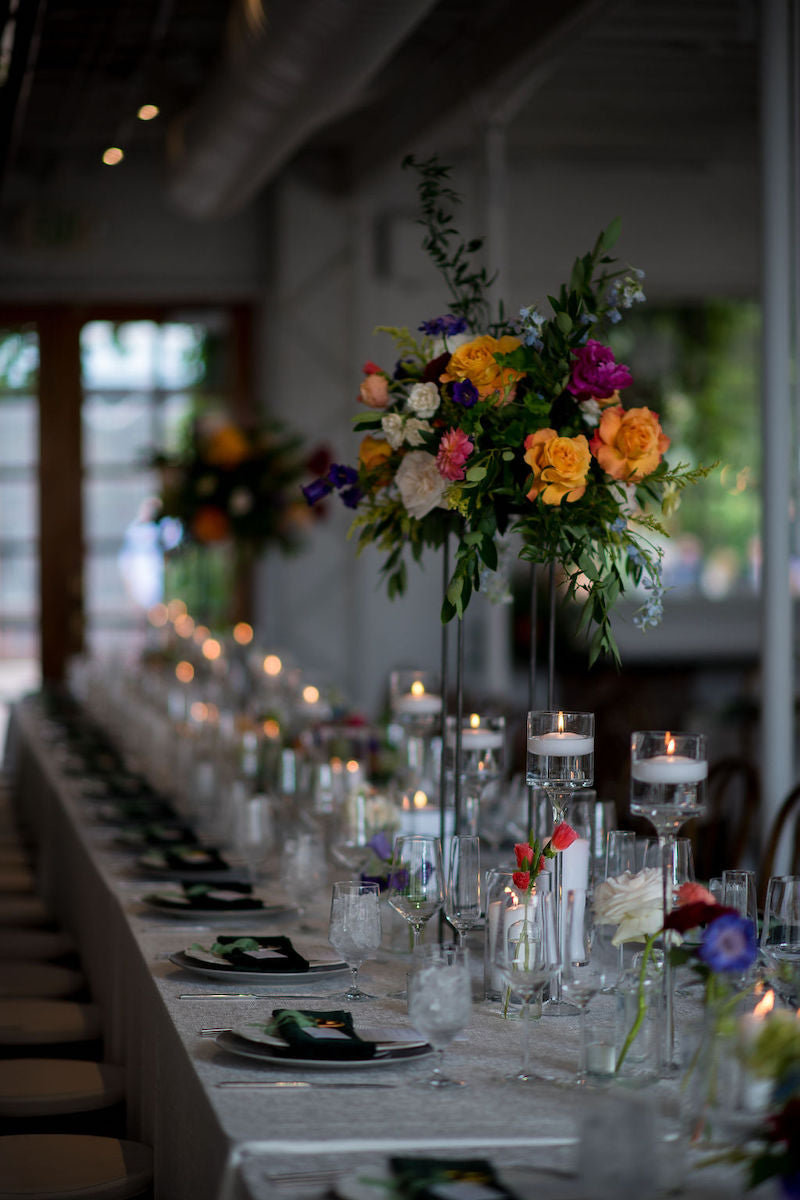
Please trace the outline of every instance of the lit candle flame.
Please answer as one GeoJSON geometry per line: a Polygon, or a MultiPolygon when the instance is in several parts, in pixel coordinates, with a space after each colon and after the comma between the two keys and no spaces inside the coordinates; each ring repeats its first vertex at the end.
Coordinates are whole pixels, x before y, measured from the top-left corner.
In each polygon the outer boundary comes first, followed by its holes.
{"type": "Polygon", "coordinates": [[[414,792],[413,801],[414,808],[418,809],[422,809],[426,807],[428,803],[428,796],[421,790],[414,792]]]}
{"type": "Polygon", "coordinates": [[[471,729],[479,729],[481,722],[480,714],[474,713],[470,715],[469,722],[471,729]]]}
{"type": "Polygon", "coordinates": [[[665,735],[666,751],[667,755],[673,755],[675,752],[675,741],[668,730],[665,735]]]}
{"type": "Polygon", "coordinates": [[[559,711],[557,721],[557,733],[563,733],[565,729],[564,717],[563,712],[559,711]]]}
{"type": "Polygon", "coordinates": [[[410,690],[411,696],[420,697],[425,694],[425,688],[422,681],[416,680],[411,684],[410,690]]]}
{"type": "Polygon", "coordinates": [[[774,1008],[775,996],[774,990],[770,989],[764,995],[755,1007],[753,1011],[753,1016],[760,1019],[765,1017],[774,1008]]]}

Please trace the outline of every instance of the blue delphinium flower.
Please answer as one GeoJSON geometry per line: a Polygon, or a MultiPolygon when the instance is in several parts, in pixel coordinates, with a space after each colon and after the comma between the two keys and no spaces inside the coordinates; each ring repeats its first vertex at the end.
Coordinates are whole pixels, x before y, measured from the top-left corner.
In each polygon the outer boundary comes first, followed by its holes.
{"type": "Polygon", "coordinates": [[[430,336],[453,336],[465,331],[467,327],[466,319],[452,314],[446,314],[428,321],[424,321],[417,329],[430,336]]]}
{"type": "Polygon", "coordinates": [[[543,346],[541,331],[546,319],[534,306],[520,307],[519,314],[519,320],[516,324],[517,330],[525,345],[529,346],[536,350],[541,350],[543,346]]]}
{"type": "Polygon", "coordinates": [[[627,548],[627,553],[629,561],[635,565],[644,565],[644,557],[639,547],[633,544],[629,544],[627,548]]]}
{"type": "Polygon", "coordinates": [[[611,523],[610,527],[611,531],[617,533],[621,533],[625,531],[627,527],[627,520],[624,516],[619,516],[611,523]]]}
{"type": "Polygon", "coordinates": [[[335,463],[330,466],[328,473],[328,478],[333,487],[340,488],[353,485],[357,482],[358,474],[356,469],[350,466],[335,463]]]}
{"type": "Polygon", "coordinates": [[[697,955],[712,971],[739,974],[749,969],[756,960],[758,950],[752,922],[736,913],[730,913],[719,917],[709,924],[703,936],[697,955]]]}
{"type": "Polygon", "coordinates": [[[351,486],[340,491],[340,499],[346,507],[353,509],[357,508],[364,494],[362,489],[356,486],[351,486]]]}
{"type": "Polygon", "coordinates": [[[471,408],[476,404],[479,398],[479,393],[475,385],[469,380],[454,382],[452,388],[452,398],[454,402],[459,404],[466,408],[471,408]]]}

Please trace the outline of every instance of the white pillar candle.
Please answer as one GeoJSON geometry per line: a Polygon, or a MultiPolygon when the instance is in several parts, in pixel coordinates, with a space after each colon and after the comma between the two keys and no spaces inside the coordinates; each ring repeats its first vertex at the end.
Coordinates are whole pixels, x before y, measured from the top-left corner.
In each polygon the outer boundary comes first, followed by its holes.
{"type": "Polygon", "coordinates": [[[632,764],[631,772],[633,779],[643,783],[666,784],[679,784],[700,782],[708,776],[708,761],[694,759],[678,754],[660,754],[649,758],[636,760],[632,764]]]}
{"type": "Polygon", "coordinates": [[[594,737],[568,731],[553,731],[548,733],[532,735],[528,738],[527,748],[529,753],[551,757],[574,757],[594,753],[594,737]]]}

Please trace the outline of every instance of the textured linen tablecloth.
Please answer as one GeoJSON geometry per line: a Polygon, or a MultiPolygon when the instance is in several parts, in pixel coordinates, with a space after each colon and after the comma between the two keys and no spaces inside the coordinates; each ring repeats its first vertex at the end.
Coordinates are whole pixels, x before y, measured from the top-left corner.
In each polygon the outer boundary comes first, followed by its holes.
{"type": "MultiPolygon", "coordinates": [[[[394,1066],[327,1071],[261,1064],[225,1053],[203,1029],[232,1027],[256,1016],[268,1018],[273,1007],[335,1007],[347,976],[272,985],[221,983],[190,974],[169,962],[169,955],[197,942],[208,946],[218,933],[286,933],[304,954],[327,947],[328,888],[323,886],[309,914],[267,920],[205,925],[151,913],[140,898],[159,887],[136,867],[136,855],[116,845],[114,828],[97,822],[95,806],[81,797],[79,781],[60,770],[61,747],[34,700],[13,707],[5,757],[21,812],[33,828],[39,847],[38,867],[43,894],[77,943],[91,990],[102,1009],[107,1059],[125,1064],[130,1134],[154,1146],[157,1200],[259,1200],[284,1193],[321,1197],[329,1186],[324,1179],[294,1182],[279,1177],[306,1171],[352,1174],[380,1167],[391,1153],[486,1156],[499,1166],[515,1164],[573,1172],[579,1161],[578,1143],[586,1127],[608,1115],[610,1105],[621,1104],[619,1120],[612,1123],[608,1152],[621,1166],[636,1141],[636,1113],[656,1105],[662,1132],[674,1126],[678,1085],[663,1082],[627,1096],[573,1086],[571,1081],[577,1057],[578,1025],[576,1018],[545,1017],[532,1024],[533,1063],[552,1080],[523,1085],[507,1081],[520,1062],[520,1022],[501,1018],[497,1005],[475,1002],[469,1029],[447,1052],[446,1068],[468,1086],[439,1092],[418,1085],[433,1067],[430,1057],[394,1066]],[[393,1083],[390,1088],[233,1089],[220,1083],[268,1080],[393,1083]]],[[[362,968],[362,984],[377,999],[352,1007],[358,1027],[411,1029],[404,1001],[386,997],[403,986],[407,961],[388,954],[362,968]]],[[[717,1198],[745,1195],[741,1176],[728,1169],[689,1172],[685,1194],[717,1198]]],[[[582,1199],[592,1192],[586,1183],[544,1176],[536,1195],[582,1199]]],[[[475,989],[482,979],[481,940],[475,935],[475,989]]],[[[664,1155],[674,1168],[686,1158],[674,1143],[664,1155]]]]}

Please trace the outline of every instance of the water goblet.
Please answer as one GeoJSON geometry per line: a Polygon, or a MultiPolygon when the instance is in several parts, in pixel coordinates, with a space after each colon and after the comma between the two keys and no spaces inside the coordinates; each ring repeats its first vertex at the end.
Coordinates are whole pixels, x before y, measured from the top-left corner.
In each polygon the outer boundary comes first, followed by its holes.
{"type": "MultiPolygon", "coordinates": [[[[664,731],[637,731],[631,735],[631,814],[647,818],[656,830],[661,855],[663,920],[671,909],[672,889],[672,845],[682,824],[694,817],[702,815],[706,809],[706,785],[708,773],[707,741],[705,735],[664,731]]],[[[662,977],[665,1041],[663,1066],[666,1073],[674,1073],[673,983],[670,956],[665,954],[662,977]]]]}
{"type": "Polygon", "coordinates": [[[627,871],[633,874],[636,870],[636,835],[633,831],[621,830],[609,830],[606,838],[605,871],[604,878],[616,877],[627,871]]]}
{"type": "Polygon", "coordinates": [[[769,882],[766,896],[760,946],[770,982],[782,1000],[788,1007],[796,1009],[800,1006],[800,875],[772,877],[769,882]]]}
{"type": "Polygon", "coordinates": [[[518,996],[521,1002],[520,1018],[522,1025],[522,1062],[519,1071],[510,1078],[523,1083],[538,1078],[530,1072],[530,1005],[557,976],[561,962],[551,894],[547,891],[530,893],[520,908],[521,919],[509,924],[504,938],[498,939],[495,962],[495,969],[507,988],[507,1001],[513,995],[518,996]]]}
{"type": "Polygon", "coordinates": [[[421,948],[415,956],[408,980],[408,1010],[411,1023],[436,1051],[436,1062],[431,1076],[424,1081],[426,1085],[440,1088],[464,1085],[464,1081],[453,1079],[443,1074],[442,1069],[445,1049],[469,1022],[471,1010],[471,988],[468,951],[450,943],[421,948]]]}
{"type": "Polygon", "coordinates": [[[447,884],[446,888],[445,913],[447,919],[456,931],[459,946],[463,946],[466,932],[480,924],[482,919],[481,897],[480,846],[479,836],[453,836],[450,845],[447,884]]]}
{"type": "Polygon", "coordinates": [[[341,999],[351,1002],[360,1002],[375,998],[362,991],[358,984],[358,971],[363,962],[377,952],[381,942],[381,926],[379,900],[379,884],[359,881],[336,881],[332,886],[332,892],[328,940],[351,970],[352,983],[341,999]]]}
{"type": "Polygon", "coordinates": [[[388,902],[409,924],[413,931],[413,944],[415,951],[420,945],[424,926],[442,907],[444,900],[444,874],[440,839],[431,835],[406,835],[396,837],[393,854],[393,869],[387,893],[388,902]]]}
{"type": "Polygon", "coordinates": [[[588,1075],[595,1073],[606,1075],[614,1071],[614,1047],[588,1042],[586,1013],[591,999],[611,986],[616,976],[616,963],[601,953],[601,947],[595,936],[596,932],[589,892],[581,889],[571,889],[567,897],[565,951],[561,971],[562,991],[566,998],[577,1007],[580,1013],[580,1041],[576,1079],[579,1084],[585,1084],[588,1075]]]}

